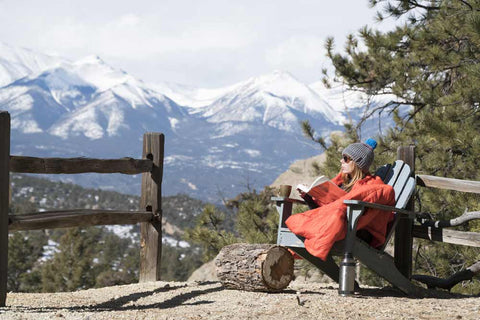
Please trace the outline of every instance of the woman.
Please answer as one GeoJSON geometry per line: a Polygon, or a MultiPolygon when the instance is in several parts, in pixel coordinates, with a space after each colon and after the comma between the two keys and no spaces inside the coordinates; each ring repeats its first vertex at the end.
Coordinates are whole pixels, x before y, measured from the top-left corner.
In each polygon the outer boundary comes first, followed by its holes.
{"type": "MultiPolygon", "coordinates": [[[[358,200],[377,203],[391,206],[395,204],[394,190],[391,186],[384,184],[380,178],[370,174],[369,170],[374,158],[374,150],[377,144],[375,140],[369,139],[364,143],[354,143],[343,149],[340,173],[332,181],[347,192],[344,196],[332,202],[306,212],[290,216],[286,221],[286,225],[294,233],[305,238],[305,248],[313,255],[325,261],[331,248],[335,242],[344,239],[346,234],[346,211],[347,207],[342,201],[347,200],[358,200]]],[[[378,247],[384,243],[388,224],[393,218],[393,213],[375,209],[368,209],[359,219],[357,229],[361,233],[368,235],[368,241],[371,246],[378,247]]]]}

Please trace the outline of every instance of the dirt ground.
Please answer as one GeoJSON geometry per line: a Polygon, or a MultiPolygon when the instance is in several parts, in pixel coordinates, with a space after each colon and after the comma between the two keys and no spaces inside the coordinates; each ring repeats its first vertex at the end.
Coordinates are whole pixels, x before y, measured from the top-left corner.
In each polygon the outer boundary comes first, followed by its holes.
{"type": "Polygon", "coordinates": [[[444,292],[439,293],[436,298],[410,298],[391,288],[364,288],[360,294],[352,297],[339,297],[336,285],[326,284],[293,282],[283,293],[248,292],[224,289],[219,282],[160,282],[153,282],[51,294],[11,293],[7,294],[7,306],[0,309],[0,319],[177,319],[336,319],[449,319],[480,319],[480,296],[466,296],[449,294],[444,292]]]}

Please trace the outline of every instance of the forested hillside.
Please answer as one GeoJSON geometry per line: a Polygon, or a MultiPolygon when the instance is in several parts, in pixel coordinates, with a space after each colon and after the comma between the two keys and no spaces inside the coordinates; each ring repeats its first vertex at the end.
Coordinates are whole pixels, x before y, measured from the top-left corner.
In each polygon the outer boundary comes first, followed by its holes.
{"type": "MultiPolygon", "coordinates": [[[[132,226],[105,226],[32,231],[20,231],[9,234],[9,256],[8,291],[71,291],[82,288],[97,287],[136,282],[138,278],[139,256],[139,225],[132,226]]],[[[116,192],[82,188],[74,184],[57,182],[25,175],[11,175],[12,196],[10,211],[14,214],[21,214],[39,211],[66,209],[104,209],[137,210],[139,206],[139,196],[121,194],[116,192]]],[[[206,203],[183,195],[163,197],[164,236],[162,253],[162,279],[167,281],[176,280],[185,280],[202,262],[201,258],[202,252],[200,248],[181,240],[184,229],[194,227],[195,218],[203,209],[206,203]]]]}

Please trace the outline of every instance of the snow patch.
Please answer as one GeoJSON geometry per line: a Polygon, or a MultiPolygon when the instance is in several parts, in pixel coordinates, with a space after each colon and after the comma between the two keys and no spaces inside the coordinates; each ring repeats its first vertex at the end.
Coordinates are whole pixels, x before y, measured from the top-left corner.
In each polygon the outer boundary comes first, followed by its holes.
{"type": "Polygon", "coordinates": [[[132,239],[138,236],[131,232],[132,226],[130,225],[108,225],[107,224],[106,229],[112,232],[121,238],[130,238],[132,239]]]}
{"type": "Polygon", "coordinates": [[[80,75],[82,79],[98,88],[101,92],[132,80],[132,77],[125,72],[111,67],[107,64],[98,56],[92,55],[93,56],[88,56],[73,63],[72,66],[76,73],[80,75]]]}
{"type": "Polygon", "coordinates": [[[261,151],[257,150],[249,149],[244,149],[243,152],[247,153],[249,156],[253,158],[258,157],[261,155],[261,151]]]}
{"type": "Polygon", "coordinates": [[[33,120],[29,119],[14,118],[12,119],[11,120],[11,129],[15,129],[18,130],[23,133],[28,134],[40,133],[44,131],[39,127],[37,122],[33,120]]]}
{"type": "Polygon", "coordinates": [[[172,155],[164,158],[164,164],[166,165],[173,164],[176,162],[186,162],[194,159],[193,158],[193,157],[181,155],[172,155]]]}
{"type": "Polygon", "coordinates": [[[223,122],[225,123],[220,123],[217,127],[215,134],[210,138],[215,139],[223,138],[236,135],[244,131],[248,130],[251,126],[247,123],[239,122],[223,122]]]}
{"type": "Polygon", "coordinates": [[[173,247],[177,247],[186,248],[190,247],[190,244],[187,242],[182,240],[178,240],[169,236],[165,236],[163,237],[162,238],[162,242],[169,245],[173,247]]]}
{"type": "Polygon", "coordinates": [[[168,119],[170,123],[170,126],[173,128],[171,129],[175,129],[177,125],[179,122],[179,120],[178,119],[169,117],[168,119]]]}
{"type": "Polygon", "coordinates": [[[180,182],[187,184],[188,187],[192,190],[197,190],[197,186],[192,183],[188,181],[184,178],[183,178],[179,180],[182,181],[180,182]]]}
{"type": "Polygon", "coordinates": [[[55,254],[60,252],[60,250],[58,248],[59,244],[58,243],[53,241],[50,239],[48,239],[47,246],[46,244],[43,248],[43,256],[39,260],[44,262],[49,260],[53,258],[55,254]]]}
{"type": "Polygon", "coordinates": [[[167,96],[180,105],[194,109],[190,112],[195,112],[195,110],[205,107],[213,103],[217,99],[229,91],[234,89],[239,84],[218,88],[209,89],[207,88],[198,88],[174,83],[165,82],[150,84],[150,87],[156,91],[161,93],[167,96]]]}

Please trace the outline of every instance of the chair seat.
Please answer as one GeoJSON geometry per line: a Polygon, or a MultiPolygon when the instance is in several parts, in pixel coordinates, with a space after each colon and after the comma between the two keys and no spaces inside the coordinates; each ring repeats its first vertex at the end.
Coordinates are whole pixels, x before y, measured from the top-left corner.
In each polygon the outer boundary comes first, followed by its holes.
{"type": "MultiPolygon", "coordinates": [[[[304,242],[304,238],[295,234],[287,228],[280,228],[278,235],[277,244],[287,247],[291,249],[298,248],[305,248],[304,242]]],[[[336,242],[330,250],[330,254],[333,256],[344,256],[345,240],[341,240],[336,242]]],[[[363,240],[357,237],[356,241],[365,243],[367,245],[363,240]]],[[[377,249],[371,248],[373,251],[377,249]]],[[[355,246],[354,249],[354,254],[355,252],[355,246]]],[[[376,250],[379,251],[381,250],[376,250]]]]}

